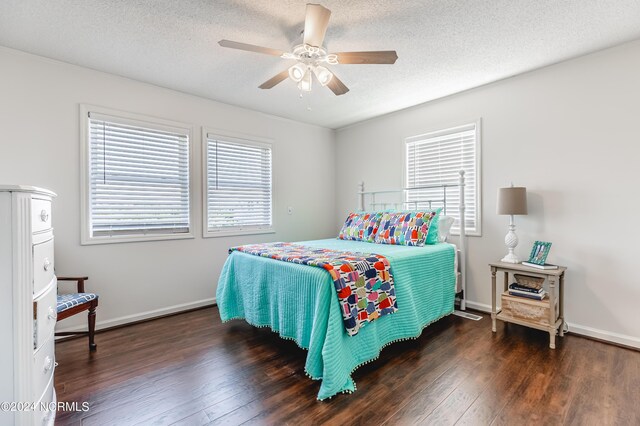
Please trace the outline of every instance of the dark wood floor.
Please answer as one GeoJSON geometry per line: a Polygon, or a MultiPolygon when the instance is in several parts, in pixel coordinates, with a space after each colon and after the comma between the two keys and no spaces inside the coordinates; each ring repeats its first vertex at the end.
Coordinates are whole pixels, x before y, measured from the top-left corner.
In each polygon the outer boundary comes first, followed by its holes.
{"type": "Polygon", "coordinates": [[[427,328],[419,339],[395,344],[385,348],[378,360],[357,370],[353,376],[359,389],[352,395],[340,395],[324,403],[315,400],[320,384],[306,377],[303,370],[306,353],[290,341],[281,339],[268,329],[256,329],[240,321],[221,324],[216,307],[201,310],[97,334],[98,351],[93,355],[88,352],[85,339],[60,342],[57,347],[56,391],[61,402],[90,402],[89,412],[64,412],[58,414],[57,424],[110,425],[155,424],[159,425],[242,424],[406,424],[510,424],[640,425],[640,353],[571,335],[560,339],[556,350],[548,349],[548,334],[514,325],[499,325],[498,333],[492,335],[488,315],[478,322],[450,316],[427,328]]]}

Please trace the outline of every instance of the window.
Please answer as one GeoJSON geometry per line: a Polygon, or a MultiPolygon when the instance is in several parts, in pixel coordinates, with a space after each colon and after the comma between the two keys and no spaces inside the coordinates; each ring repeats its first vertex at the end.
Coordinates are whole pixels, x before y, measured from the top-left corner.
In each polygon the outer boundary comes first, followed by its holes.
{"type": "Polygon", "coordinates": [[[250,234],[273,232],[272,163],[272,149],[270,143],[219,136],[206,132],[204,149],[205,167],[205,220],[203,233],[205,237],[229,235],[250,234]]]}
{"type": "Polygon", "coordinates": [[[83,136],[83,244],[107,242],[138,241],[191,237],[190,228],[190,128],[156,119],[136,116],[90,107],[82,107],[83,136]]]}
{"type": "MultiPolygon", "coordinates": [[[[466,234],[481,236],[480,199],[480,143],[479,132],[480,122],[471,124],[430,133],[405,139],[406,150],[405,187],[414,187],[447,184],[457,184],[459,180],[459,170],[465,170],[465,218],[466,234]]],[[[430,208],[429,203],[424,200],[437,200],[432,203],[432,208],[441,207],[444,195],[442,188],[407,191],[406,202],[417,202],[417,208],[430,208]]],[[[451,187],[446,189],[446,214],[457,219],[452,230],[459,233],[459,187],[451,187]]],[[[413,204],[408,204],[413,208],[413,204]]]]}

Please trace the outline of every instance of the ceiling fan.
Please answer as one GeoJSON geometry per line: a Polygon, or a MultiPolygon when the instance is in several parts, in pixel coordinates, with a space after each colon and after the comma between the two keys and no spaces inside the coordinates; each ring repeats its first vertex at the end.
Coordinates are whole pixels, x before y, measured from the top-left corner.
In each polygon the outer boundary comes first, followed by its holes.
{"type": "Polygon", "coordinates": [[[288,77],[298,84],[298,88],[303,91],[311,91],[313,75],[322,86],[327,86],[336,95],[343,95],[349,91],[348,87],[325,65],[352,64],[394,64],[398,57],[395,51],[374,51],[330,53],[323,47],[323,43],[331,14],[330,10],[318,4],[307,4],[302,44],[297,45],[289,52],[227,40],[218,41],[220,46],[276,56],[286,59],[296,60],[296,64],[279,73],[258,87],[262,89],[270,89],[283,81],[288,77]]]}

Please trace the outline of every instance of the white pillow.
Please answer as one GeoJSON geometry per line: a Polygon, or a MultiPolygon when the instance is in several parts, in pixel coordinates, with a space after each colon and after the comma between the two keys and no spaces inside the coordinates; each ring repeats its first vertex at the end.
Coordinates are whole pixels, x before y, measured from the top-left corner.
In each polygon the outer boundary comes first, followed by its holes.
{"type": "Polygon", "coordinates": [[[446,216],[442,215],[439,219],[438,226],[438,241],[442,243],[447,241],[447,239],[450,233],[451,228],[455,220],[452,216],[446,216]]]}

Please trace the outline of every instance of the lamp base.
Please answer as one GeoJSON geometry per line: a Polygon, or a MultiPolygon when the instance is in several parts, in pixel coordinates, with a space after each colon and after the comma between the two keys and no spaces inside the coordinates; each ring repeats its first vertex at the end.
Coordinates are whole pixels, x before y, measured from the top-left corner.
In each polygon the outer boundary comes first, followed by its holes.
{"type": "Polygon", "coordinates": [[[513,253],[508,253],[505,257],[501,259],[501,262],[517,264],[518,263],[520,263],[520,259],[513,253]]]}
{"type": "Polygon", "coordinates": [[[510,215],[510,221],[509,230],[505,238],[505,244],[508,250],[508,254],[500,261],[507,263],[513,263],[515,264],[520,262],[519,258],[515,255],[514,251],[518,244],[518,238],[515,232],[515,225],[513,219],[513,215],[510,215]]]}

